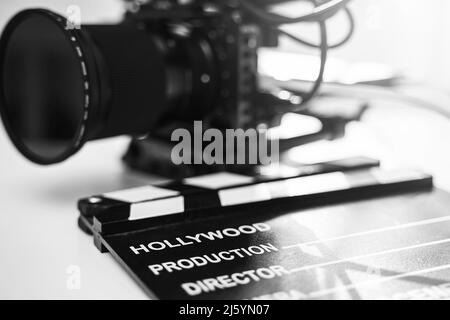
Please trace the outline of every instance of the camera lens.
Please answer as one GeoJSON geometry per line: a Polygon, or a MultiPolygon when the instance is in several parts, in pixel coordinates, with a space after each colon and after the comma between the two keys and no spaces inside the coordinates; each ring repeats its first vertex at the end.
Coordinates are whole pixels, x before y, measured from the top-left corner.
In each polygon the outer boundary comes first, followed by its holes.
{"type": "Polygon", "coordinates": [[[74,26],[61,16],[45,9],[33,9],[20,12],[7,24],[0,41],[0,110],[5,127],[11,139],[19,151],[31,161],[41,164],[51,164],[63,161],[79,150],[86,141],[125,134],[134,135],[145,134],[151,131],[170,103],[171,97],[167,94],[177,88],[173,94],[180,94],[186,84],[173,85],[174,79],[181,83],[186,78],[166,65],[164,53],[155,37],[146,31],[127,24],[74,26]],[[175,74],[172,80],[167,74],[175,74]]]}
{"type": "Polygon", "coordinates": [[[20,13],[7,27],[1,42],[1,106],[2,114],[7,130],[15,144],[28,158],[40,163],[50,163],[66,157],[82,135],[85,89],[81,64],[84,62],[78,58],[69,39],[59,27],[56,20],[38,12],[20,13]]]}

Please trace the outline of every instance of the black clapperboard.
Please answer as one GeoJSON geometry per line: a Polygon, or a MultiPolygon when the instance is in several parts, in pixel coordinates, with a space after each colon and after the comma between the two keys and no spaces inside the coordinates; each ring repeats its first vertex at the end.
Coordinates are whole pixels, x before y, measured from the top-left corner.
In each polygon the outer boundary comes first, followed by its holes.
{"type": "Polygon", "coordinates": [[[445,192],[434,189],[431,176],[412,170],[382,170],[376,161],[364,158],[353,158],[298,167],[281,166],[273,172],[268,171],[256,177],[230,173],[217,173],[158,185],[146,186],[94,196],[79,201],[79,225],[85,231],[93,234],[95,245],[103,252],[109,252],[151,297],[157,299],[381,299],[450,298],[450,217],[447,212],[450,205],[450,198],[445,192]]]}

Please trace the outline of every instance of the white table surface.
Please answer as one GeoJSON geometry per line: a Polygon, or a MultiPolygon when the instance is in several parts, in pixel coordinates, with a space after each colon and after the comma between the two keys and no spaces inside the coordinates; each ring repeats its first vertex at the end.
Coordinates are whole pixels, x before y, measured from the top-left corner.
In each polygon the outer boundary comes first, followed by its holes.
{"type": "MultiPolygon", "coordinates": [[[[100,254],[93,244],[91,237],[83,233],[77,226],[77,216],[76,201],[81,197],[145,184],[157,180],[151,177],[129,172],[123,168],[120,159],[128,140],[123,138],[91,143],[72,159],[62,164],[51,167],[40,167],[30,163],[17,153],[1,127],[0,132],[0,298],[13,299],[141,299],[148,298],[131,278],[109,254],[100,254]],[[67,285],[70,275],[66,273],[72,265],[80,267],[80,289],[70,290],[67,285]]],[[[321,143],[299,149],[298,153],[303,159],[320,160],[323,154],[339,157],[348,153],[373,155],[383,159],[386,166],[404,165],[421,168],[435,175],[437,185],[450,191],[450,122],[435,114],[385,101],[377,101],[374,109],[367,114],[364,125],[356,124],[350,126],[347,139],[336,144],[321,143]]],[[[441,99],[442,106],[450,106],[450,99],[441,99]]]]}

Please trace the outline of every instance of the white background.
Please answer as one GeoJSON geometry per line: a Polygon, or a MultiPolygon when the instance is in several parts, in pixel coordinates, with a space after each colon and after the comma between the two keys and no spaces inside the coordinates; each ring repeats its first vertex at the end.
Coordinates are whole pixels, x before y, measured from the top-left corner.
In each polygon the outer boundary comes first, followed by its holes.
{"type": "MultiPolygon", "coordinates": [[[[0,126],[0,298],[146,298],[144,294],[132,280],[108,254],[100,254],[92,243],[92,239],[80,231],[76,225],[77,214],[76,200],[86,196],[144,184],[155,180],[150,177],[128,172],[121,166],[119,159],[128,141],[123,138],[90,144],[70,161],[50,168],[42,168],[28,162],[17,153],[0,126]],[[73,265],[79,266],[81,271],[81,286],[79,290],[68,290],[68,268],[73,265]]],[[[354,60],[383,62],[405,71],[428,84],[441,88],[443,106],[450,105],[450,100],[445,97],[450,85],[450,26],[446,15],[450,15],[450,2],[445,0],[356,0],[352,5],[357,16],[358,28],[353,41],[345,48],[334,52],[335,56],[354,60]]],[[[450,135],[450,126],[446,120],[430,113],[378,100],[378,106],[366,118],[367,127],[353,126],[347,144],[355,152],[370,153],[385,159],[390,163],[399,162],[419,167],[435,175],[439,184],[445,187],[450,187],[448,139],[450,135]]],[[[49,7],[63,14],[70,3],[81,6],[83,22],[116,21],[120,19],[122,3],[114,0],[31,1],[15,0],[0,2],[0,26],[18,10],[27,7],[49,7]]],[[[302,154],[312,154],[315,148],[306,148],[302,154]]],[[[345,148],[343,144],[333,149],[338,153],[345,148]]],[[[339,33],[344,27],[339,26],[330,29],[339,33]]]]}

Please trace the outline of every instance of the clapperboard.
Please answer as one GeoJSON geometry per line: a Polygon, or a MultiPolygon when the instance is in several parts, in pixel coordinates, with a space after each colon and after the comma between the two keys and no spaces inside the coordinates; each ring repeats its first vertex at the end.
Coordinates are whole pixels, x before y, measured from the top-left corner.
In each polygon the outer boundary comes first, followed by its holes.
{"type": "Polygon", "coordinates": [[[382,170],[376,161],[363,158],[348,159],[293,168],[284,168],[275,172],[252,176],[229,173],[217,173],[158,185],[146,186],[93,196],[79,201],[80,216],[79,225],[85,231],[93,234],[95,245],[103,252],[109,252],[153,299],[311,299],[450,298],[450,217],[447,210],[450,204],[450,198],[444,191],[434,190],[431,176],[412,170],[382,170]]]}

